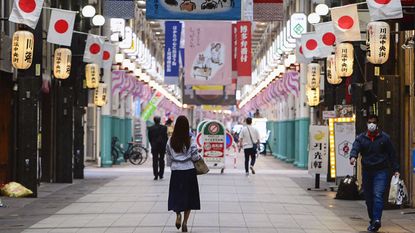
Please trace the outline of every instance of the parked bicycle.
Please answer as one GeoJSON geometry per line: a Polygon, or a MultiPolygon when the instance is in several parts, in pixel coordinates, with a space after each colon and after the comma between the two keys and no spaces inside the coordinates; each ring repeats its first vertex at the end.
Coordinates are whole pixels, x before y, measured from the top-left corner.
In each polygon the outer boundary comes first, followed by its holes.
{"type": "Polygon", "coordinates": [[[120,156],[123,156],[125,163],[128,159],[132,164],[136,165],[140,165],[145,163],[148,157],[148,152],[147,148],[144,147],[138,143],[134,142],[129,142],[128,144],[128,148],[124,151],[122,147],[120,145],[119,140],[116,136],[112,138],[111,149],[111,153],[113,164],[115,164],[117,160],[120,156]]]}

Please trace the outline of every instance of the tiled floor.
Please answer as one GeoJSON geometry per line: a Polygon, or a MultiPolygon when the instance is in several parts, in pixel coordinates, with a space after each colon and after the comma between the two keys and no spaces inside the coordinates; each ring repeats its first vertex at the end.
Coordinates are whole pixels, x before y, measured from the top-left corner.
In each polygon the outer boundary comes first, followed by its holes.
{"type": "MultiPolygon", "coordinates": [[[[204,232],[239,233],[252,232],[256,233],[275,232],[281,233],[314,232],[318,233],[333,232],[357,232],[364,231],[367,223],[363,201],[343,201],[333,200],[333,192],[308,192],[304,186],[314,183],[306,171],[294,168],[271,157],[261,157],[258,161],[256,175],[245,176],[239,160],[238,169],[227,169],[223,175],[216,170],[207,175],[199,176],[202,210],[192,212],[188,227],[191,232],[204,232]]],[[[108,169],[90,168],[86,170],[87,179],[40,198],[5,215],[0,215],[0,232],[50,233],[61,232],[108,232],[121,233],[141,232],[145,233],[158,232],[179,232],[174,226],[175,214],[167,211],[167,204],[169,177],[168,172],[163,180],[153,181],[151,170],[148,165],[144,167],[126,166],[108,169]]],[[[413,216],[399,214],[399,211],[386,211],[383,232],[415,232],[415,220],[413,216]]]]}

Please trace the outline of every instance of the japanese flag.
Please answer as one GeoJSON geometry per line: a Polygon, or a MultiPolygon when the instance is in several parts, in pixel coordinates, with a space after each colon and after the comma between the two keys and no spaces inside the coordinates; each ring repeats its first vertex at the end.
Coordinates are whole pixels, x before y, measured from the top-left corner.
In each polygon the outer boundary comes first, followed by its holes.
{"type": "Polygon", "coordinates": [[[367,3],[371,19],[375,21],[380,20],[402,18],[403,16],[401,1],[399,0],[367,0],[367,3]]]}
{"type": "Polygon", "coordinates": [[[331,20],[330,22],[326,22],[317,24],[314,24],[315,30],[319,38],[318,43],[318,48],[320,56],[319,57],[321,58],[329,56],[334,51],[333,47],[336,41],[336,37],[334,33],[333,23],[331,20]]]}
{"type": "Polygon", "coordinates": [[[304,55],[305,59],[306,58],[320,57],[319,48],[318,50],[319,42],[319,36],[315,33],[317,32],[311,32],[307,33],[303,33],[301,39],[301,50],[304,55]]]}
{"type": "Polygon", "coordinates": [[[357,5],[354,4],[344,6],[331,9],[331,15],[334,27],[334,32],[337,37],[337,42],[350,41],[357,41],[361,40],[359,20],[357,9],[357,5]]]}
{"type": "Polygon", "coordinates": [[[301,41],[302,40],[298,39],[296,41],[296,57],[297,63],[303,63],[307,64],[310,63],[310,59],[305,58],[303,51],[302,44],[301,46],[301,41]]]}
{"type": "Polygon", "coordinates": [[[8,20],[15,23],[24,24],[34,29],[35,29],[42,10],[44,0],[14,0],[12,11],[8,20]]]}
{"type": "Polygon", "coordinates": [[[48,31],[47,42],[60,45],[67,46],[71,46],[72,37],[76,12],[68,11],[64,11],[57,9],[53,9],[51,15],[49,27],[48,31]]]}
{"type": "Polygon", "coordinates": [[[114,45],[110,43],[104,43],[102,57],[102,68],[107,69],[111,68],[115,55],[116,49],[115,45],[114,45]]]}
{"type": "Polygon", "coordinates": [[[83,60],[83,62],[89,63],[102,64],[103,52],[103,48],[104,42],[103,38],[98,36],[89,34],[87,38],[87,39],[83,60]]]}

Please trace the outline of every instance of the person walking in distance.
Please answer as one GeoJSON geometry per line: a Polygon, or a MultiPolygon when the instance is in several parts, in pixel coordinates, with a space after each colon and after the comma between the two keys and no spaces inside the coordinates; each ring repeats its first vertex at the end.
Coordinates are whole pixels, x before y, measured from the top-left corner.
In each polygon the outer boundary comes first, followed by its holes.
{"type": "Polygon", "coordinates": [[[249,167],[253,175],[255,172],[254,167],[256,158],[257,150],[259,143],[259,134],[258,130],[251,125],[252,123],[252,119],[253,118],[249,117],[245,120],[247,125],[241,130],[239,137],[239,143],[241,148],[242,146],[244,150],[245,160],[245,169],[246,175],[249,175],[248,164],[249,166],[249,158],[251,158],[250,167],[249,167]]]}
{"type": "Polygon", "coordinates": [[[195,142],[189,134],[189,124],[188,119],[184,116],[179,116],[176,121],[173,133],[166,146],[167,160],[167,166],[170,166],[171,170],[171,174],[169,187],[168,206],[168,210],[176,212],[176,218],[175,225],[177,229],[182,228],[182,232],[187,232],[187,223],[192,209],[193,210],[200,210],[200,200],[198,183],[196,170],[193,162],[201,159],[195,142]],[[181,212],[184,212],[183,222],[180,220],[182,219],[181,212]]]}
{"type": "Polygon", "coordinates": [[[149,127],[148,134],[149,141],[151,145],[151,151],[153,158],[153,168],[154,180],[157,180],[158,178],[163,179],[165,163],[164,161],[166,145],[167,141],[167,128],[166,126],[159,124],[161,120],[159,116],[155,116],[154,118],[154,122],[155,124],[153,126],[149,127]]]}
{"type": "Polygon", "coordinates": [[[389,171],[391,168],[395,176],[399,176],[399,166],[394,148],[390,138],[385,132],[379,130],[378,125],[378,115],[369,115],[367,121],[367,131],[358,135],[354,142],[350,155],[350,164],[354,166],[360,152],[362,159],[362,176],[363,186],[368,214],[370,219],[370,223],[367,230],[370,232],[377,232],[381,226],[381,220],[384,203],[384,196],[386,188],[388,184],[389,177],[389,171]]]}

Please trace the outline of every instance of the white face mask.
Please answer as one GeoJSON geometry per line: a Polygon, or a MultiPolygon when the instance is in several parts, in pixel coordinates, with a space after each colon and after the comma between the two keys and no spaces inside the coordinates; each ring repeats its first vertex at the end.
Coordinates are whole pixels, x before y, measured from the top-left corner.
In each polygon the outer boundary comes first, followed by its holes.
{"type": "Polygon", "coordinates": [[[374,123],[368,123],[367,126],[369,132],[373,132],[376,131],[377,127],[378,126],[374,123]]]}

